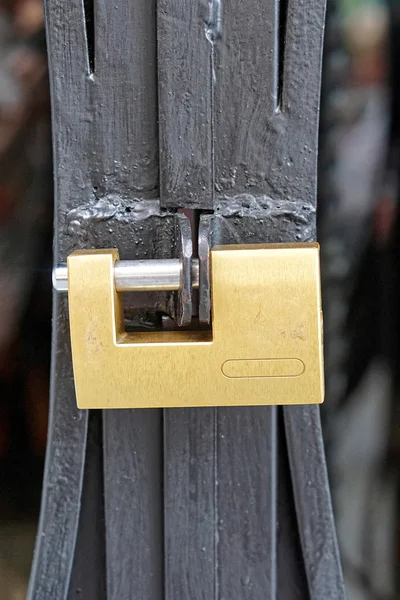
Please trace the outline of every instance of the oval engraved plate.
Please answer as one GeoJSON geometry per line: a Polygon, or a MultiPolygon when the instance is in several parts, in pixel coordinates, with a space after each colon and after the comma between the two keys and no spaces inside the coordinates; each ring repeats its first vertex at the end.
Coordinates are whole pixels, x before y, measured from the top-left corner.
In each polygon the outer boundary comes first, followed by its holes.
{"type": "Polygon", "coordinates": [[[258,359],[242,360],[229,360],[223,363],[222,368],[222,373],[229,378],[276,378],[299,377],[305,370],[305,365],[300,359],[258,359]]]}

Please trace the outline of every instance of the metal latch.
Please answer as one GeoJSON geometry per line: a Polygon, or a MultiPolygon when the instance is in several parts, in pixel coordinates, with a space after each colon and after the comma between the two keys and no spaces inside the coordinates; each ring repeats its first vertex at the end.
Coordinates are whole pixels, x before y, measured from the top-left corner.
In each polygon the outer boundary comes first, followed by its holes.
{"type": "MultiPolygon", "coordinates": [[[[157,289],[178,289],[180,284],[179,260],[147,262],[147,269],[135,261],[119,261],[118,250],[80,250],[69,255],[67,266],[55,271],[54,281],[56,289],[68,289],[71,342],[77,403],[80,408],[125,408],[230,406],[322,403],[324,395],[322,324],[318,244],[276,244],[214,247],[210,253],[211,302],[212,323],[208,330],[149,331],[129,332],[125,331],[122,291],[157,289]]],[[[198,287],[198,261],[192,261],[192,282],[198,287]]]]}

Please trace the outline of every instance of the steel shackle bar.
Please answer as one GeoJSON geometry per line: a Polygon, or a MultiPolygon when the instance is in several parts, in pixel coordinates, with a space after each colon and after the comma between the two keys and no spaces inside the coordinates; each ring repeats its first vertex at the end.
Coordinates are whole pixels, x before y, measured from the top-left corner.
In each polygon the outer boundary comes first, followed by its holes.
{"type": "MultiPolygon", "coordinates": [[[[146,260],[118,261],[115,263],[114,274],[115,284],[117,292],[154,291],[175,291],[181,289],[181,280],[182,262],[178,259],[150,259],[146,260]]],[[[68,292],[68,269],[65,262],[54,267],[52,275],[53,287],[58,292],[68,292]]],[[[193,288],[199,288],[199,259],[192,259],[191,269],[192,283],[193,288]]]]}

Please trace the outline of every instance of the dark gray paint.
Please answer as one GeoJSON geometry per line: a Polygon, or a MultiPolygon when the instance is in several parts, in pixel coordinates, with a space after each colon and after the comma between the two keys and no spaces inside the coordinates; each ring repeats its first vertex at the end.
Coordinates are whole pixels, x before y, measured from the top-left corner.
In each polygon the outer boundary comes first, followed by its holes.
{"type": "Polygon", "coordinates": [[[78,530],[70,579],[68,597],[72,599],[89,598],[96,598],[96,600],[105,600],[107,596],[106,584],[105,537],[103,490],[102,429],[102,414],[97,411],[89,412],[86,451],[78,530]],[[89,573],[96,573],[96,577],[88,576],[89,573]]]}
{"type": "Polygon", "coordinates": [[[74,554],[81,503],[81,496],[86,447],[88,413],[80,411],[76,408],[68,330],[68,322],[60,308],[65,302],[65,298],[56,298],[54,299],[53,322],[53,343],[51,380],[52,384],[51,392],[52,400],[49,418],[49,433],[43,486],[42,505],[28,595],[28,599],[37,600],[57,599],[62,600],[67,598],[74,554]]]}
{"type": "Polygon", "coordinates": [[[256,407],[252,408],[217,408],[217,447],[218,567],[219,582],[217,598],[234,598],[246,600],[277,600],[282,597],[277,592],[277,575],[276,552],[277,537],[276,502],[277,485],[276,474],[276,407],[256,407]]]}
{"type": "Polygon", "coordinates": [[[213,186],[212,177],[212,138],[211,131],[212,113],[211,44],[206,34],[212,17],[211,10],[212,1],[204,0],[196,2],[159,0],[157,4],[159,108],[161,202],[163,206],[207,209],[212,207],[213,186]]]}
{"type": "Polygon", "coordinates": [[[295,503],[305,567],[308,583],[310,600],[317,600],[321,598],[332,600],[345,597],[344,587],[333,517],[320,420],[319,406],[292,407],[283,407],[289,459],[293,482],[295,503]]]}
{"type": "Polygon", "coordinates": [[[106,536],[107,580],[108,599],[119,600],[123,599],[136,600],[162,598],[164,553],[163,549],[162,450],[162,431],[161,411],[127,410],[104,411],[104,457],[105,479],[104,483],[106,536]]]}
{"type": "MultiPolygon", "coordinates": [[[[52,94],[55,171],[56,228],[55,261],[64,260],[73,248],[118,246],[122,258],[169,257],[174,253],[175,215],[163,207],[214,208],[214,215],[202,217],[212,243],[234,243],[313,240],[315,233],[316,153],[321,46],[324,11],[324,0],[247,0],[217,1],[159,0],[157,20],[154,0],[87,1],[85,15],[81,0],[46,0],[46,12],[52,94]],[[156,62],[156,27],[158,34],[158,66],[156,62]]],[[[28,598],[44,600],[72,599],[81,589],[81,599],[98,600],[103,591],[101,564],[105,560],[107,598],[122,600],[252,599],[285,600],[344,598],[328,491],[318,409],[285,409],[285,429],[277,408],[109,411],[103,415],[103,445],[89,443],[84,485],[81,478],[84,470],[88,413],[75,409],[65,300],[56,301],[50,429],[41,520],[28,598]],[[103,499],[99,491],[104,484],[105,527],[101,527],[103,499]],[[99,468],[104,450],[104,482],[99,468]],[[286,440],[289,451],[291,475],[286,456],[286,440]],[[95,548],[105,538],[104,552],[95,548]],[[92,550],[95,562],[85,560],[92,550]]],[[[171,296],[156,293],[145,298],[145,306],[171,311],[171,296]]]]}
{"type": "Polygon", "coordinates": [[[137,0],[131,3],[124,0],[94,0],[94,26],[95,72],[86,81],[88,89],[87,117],[91,124],[91,134],[92,154],[90,159],[91,183],[96,186],[99,195],[119,193],[126,197],[152,198],[157,196],[158,182],[158,164],[156,58],[155,0],[137,0]]]}
{"type": "Polygon", "coordinates": [[[215,185],[219,193],[225,198],[247,193],[256,198],[264,196],[276,200],[284,200],[293,203],[311,202],[315,205],[316,183],[318,117],[320,77],[319,72],[322,50],[325,8],[324,1],[306,0],[271,0],[265,1],[255,0],[223,2],[221,39],[215,44],[215,76],[216,80],[215,99],[215,185]],[[278,15],[280,9],[281,14],[280,40],[278,34],[278,15]],[[283,51],[278,62],[279,45],[283,51]]]}
{"type": "Polygon", "coordinates": [[[170,409],[164,411],[164,458],[165,480],[164,484],[165,498],[164,514],[165,522],[165,600],[189,598],[195,600],[204,600],[215,598],[218,583],[217,564],[217,545],[218,541],[216,525],[218,517],[216,510],[217,479],[216,475],[217,465],[216,448],[217,444],[216,427],[216,408],[204,409],[170,409]]]}
{"type": "Polygon", "coordinates": [[[295,600],[309,600],[309,594],[300,542],[292,488],[291,474],[288,460],[286,438],[285,439],[282,407],[278,407],[278,428],[277,451],[277,583],[280,597],[295,600]]]}

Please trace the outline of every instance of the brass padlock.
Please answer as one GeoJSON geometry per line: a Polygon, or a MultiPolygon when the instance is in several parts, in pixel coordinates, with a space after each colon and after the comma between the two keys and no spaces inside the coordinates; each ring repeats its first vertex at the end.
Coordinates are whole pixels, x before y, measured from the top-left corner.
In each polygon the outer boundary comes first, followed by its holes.
{"type": "Polygon", "coordinates": [[[118,258],[117,250],[76,251],[68,257],[68,293],[73,365],[77,402],[80,409],[227,406],[321,403],[324,395],[321,297],[319,269],[319,248],[317,244],[218,246],[211,251],[212,328],[208,331],[170,331],[129,333],[125,331],[122,298],[116,290],[114,280],[114,265],[118,258]]]}

